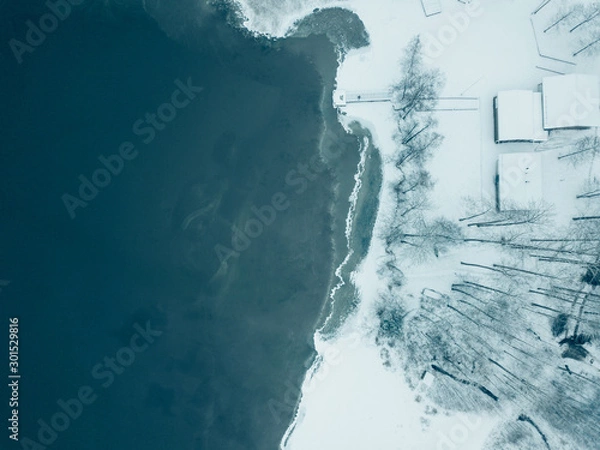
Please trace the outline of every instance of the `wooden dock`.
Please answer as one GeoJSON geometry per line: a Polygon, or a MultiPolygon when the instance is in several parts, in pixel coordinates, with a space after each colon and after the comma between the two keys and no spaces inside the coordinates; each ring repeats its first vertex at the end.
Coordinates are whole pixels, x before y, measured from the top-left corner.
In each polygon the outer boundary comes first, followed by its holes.
{"type": "MultiPolygon", "coordinates": [[[[392,90],[378,90],[348,91],[338,90],[334,92],[334,107],[338,108],[343,107],[349,104],[360,103],[391,102],[393,107],[392,90]]],[[[436,106],[433,111],[452,111],[479,110],[479,98],[475,97],[470,97],[459,96],[455,97],[440,97],[436,106]]]]}

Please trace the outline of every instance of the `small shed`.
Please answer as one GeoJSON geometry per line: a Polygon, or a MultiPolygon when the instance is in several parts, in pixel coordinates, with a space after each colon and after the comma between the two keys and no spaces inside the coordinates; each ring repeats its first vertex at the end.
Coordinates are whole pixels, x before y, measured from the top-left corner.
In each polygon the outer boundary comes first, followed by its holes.
{"type": "Polygon", "coordinates": [[[442,12],[442,7],[440,1],[441,0],[421,0],[422,7],[426,17],[430,17],[430,16],[438,14],[442,12]]]}
{"type": "Polygon", "coordinates": [[[557,76],[545,77],[542,82],[544,128],[548,130],[570,128],[587,128],[600,126],[600,81],[598,76],[583,74],[570,74],[557,76]]]}
{"type": "Polygon", "coordinates": [[[496,143],[513,142],[542,142],[548,140],[548,132],[543,128],[542,113],[542,93],[525,90],[500,91],[494,100],[495,138],[496,143]]]}
{"type": "Polygon", "coordinates": [[[540,153],[530,152],[523,152],[519,153],[507,153],[499,155],[498,166],[498,207],[500,211],[519,210],[526,210],[532,204],[541,202],[543,199],[542,157],[540,153]]]}

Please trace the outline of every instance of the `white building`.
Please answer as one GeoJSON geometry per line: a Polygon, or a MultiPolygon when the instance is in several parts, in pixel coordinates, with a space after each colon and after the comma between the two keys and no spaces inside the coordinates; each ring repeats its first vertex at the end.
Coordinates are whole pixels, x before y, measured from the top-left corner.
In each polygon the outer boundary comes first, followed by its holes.
{"type": "Polygon", "coordinates": [[[438,14],[442,12],[442,7],[440,1],[441,0],[421,0],[421,3],[426,17],[430,17],[430,16],[438,14]]]}
{"type": "Polygon", "coordinates": [[[494,99],[495,137],[496,143],[511,142],[542,142],[548,140],[548,132],[543,128],[542,113],[542,93],[524,90],[500,91],[494,99]]]}
{"type": "Polygon", "coordinates": [[[544,128],[548,130],[568,128],[587,128],[600,126],[600,82],[597,75],[571,74],[543,78],[542,86],[543,102],[543,112],[544,128]]]}
{"type": "Polygon", "coordinates": [[[540,153],[530,152],[525,153],[508,153],[499,155],[498,166],[498,208],[503,211],[512,210],[521,210],[528,209],[532,204],[541,202],[543,199],[542,157],[540,153]]]}

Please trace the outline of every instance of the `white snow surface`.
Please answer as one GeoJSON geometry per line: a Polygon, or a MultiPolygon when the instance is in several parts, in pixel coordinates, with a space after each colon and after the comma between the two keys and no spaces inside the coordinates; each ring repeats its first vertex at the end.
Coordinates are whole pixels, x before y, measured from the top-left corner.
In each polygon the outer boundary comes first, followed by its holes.
{"type": "Polygon", "coordinates": [[[498,139],[500,142],[513,141],[545,141],[548,137],[548,132],[543,129],[542,110],[542,93],[526,90],[499,91],[496,101],[497,129],[498,139]]]}
{"type": "Polygon", "coordinates": [[[498,167],[499,181],[498,179],[499,203],[499,208],[503,210],[507,210],[519,208],[524,208],[533,203],[538,203],[543,201],[543,177],[542,152],[528,152],[526,153],[514,153],[502,154],[499,156],[498,167]]]}
{"type": "Polygon", "coordinates": [[[581,126],[600,126],[600,111],[599,107],[600,91],[600,80],[597,75],[570,74],[563,76],[544,77],[543,81],[544,107],[544,127],[548,129],[565,128],[581,126]]]}

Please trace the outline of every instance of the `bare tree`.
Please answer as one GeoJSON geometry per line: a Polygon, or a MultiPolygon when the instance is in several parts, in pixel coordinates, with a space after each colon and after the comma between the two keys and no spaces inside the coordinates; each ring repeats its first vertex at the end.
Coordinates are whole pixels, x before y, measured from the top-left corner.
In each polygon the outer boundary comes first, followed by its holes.
{"type": "Polygon", "coordinates": [[[588,163],[596,157],[600,152],[600,137],[593,135],[588,135],[576,140],[573,144],[572,148],[569,152],[558,157],[558,159],[568,159],[575,166],[584,163],[588,163]]]}
{"type": "Polygon", "coordinates": [[[393,101],[397,115],[399,120],[404,120],[410,115],[418,111],[428,111],[434,108],[437,103],[437,99],[443,83],[443,76],[439,70],[426,68],[423,61],[422,44],[419,36],[416,36],[409,44],[405,51],[401,64],[403,74],[401,78],[396,84],[392,85],[393,101]]]}
{"type": "Polygon", "coordinates": [[[402,179],[394,186],[394,190],[398,196],[405,196],[411,193],[419,190],[423,190],[425,191],[430,189],[434,186],[434,182],[428,172],[419,167],[415,170],[404,173],[402,179]]]}
{"type": "Polygon", "coordinates": [[[394,137],[400,148],[396,166],[399,168],[409,162],[413,162],[421,167],[443,141],[443,137],[435,131],[437,124],[437,120],[428,113],[416,113],[398,122],[398,131],[394,137]]]}
{"type": "Polygon", "coordinates": [[[545,33],[554,32],[563,33],[575,41],[576,46],[573,57],[583,53],[591,55],[597,54],[600,50],[600,2],[578,1],[563,1],[562,5],[557,11],[553,18],[549,22],[544,30],[545,33]]]}
{"type": "Polygon", "coordinates": [[[552,211],[551,206],[543,202],[531,202],[526,205],[515,205],[512,207],[505,205],[506,210],[499,211],[495,209],[491,210],[483,214],[473,216],[467,226],[480,228],[495,227],[502,227],[522,225],[541,225],[547,223],[552,211]]]}
{"type": "Polygon", "coordinates": [[[406,220],[399,226],[390,229],[386,236],[386,246],[392,254],[396,248],[402,247],[402,257],[410,259],[413,263],[422,263],[433,257],[438,257],[448,252],[450,247],[464,243],[464,238],[461,228],[455,223],[445,218],[441,217],[431,220],[426,220],[422,214],[418,214],[410,220],[406,220]]]}

